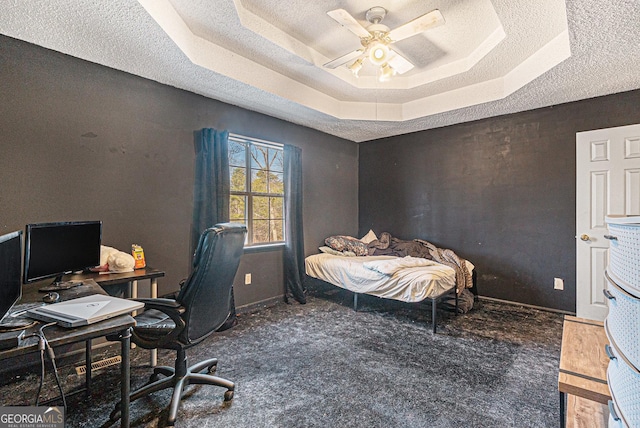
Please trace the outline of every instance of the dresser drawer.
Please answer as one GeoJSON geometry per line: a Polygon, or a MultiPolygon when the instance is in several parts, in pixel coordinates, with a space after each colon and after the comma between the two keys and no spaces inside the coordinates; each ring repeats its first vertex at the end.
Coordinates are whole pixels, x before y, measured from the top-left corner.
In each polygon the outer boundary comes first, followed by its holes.
{"type": "Polygon", "coordinates": [[[605,277],[607,284],[607,289],[604,291],[609,303],[609,310],[608,315],[605,321],[605,331],[610,342],[615,342],[616,346],[635,367],[640,367],[640,298],[633,295],[622,288],[611,278],[605,270],[605,277]]]}
{"type": "Polygon", "coordinates": [[[627,427],[622,419],[619,415],[619,411],[613,401],[609,400],[608,405],[609,411],[609,415],[608,428],[627,428],[627,427]]]}
{"type": "Polygon", "coordinates": [[[610,240],[609,255],[609,269],[611,276],[614,280],[618,280],[618,284],[640,295],[640,216],[629,217],[617,216],[607,216],[606,221],[608,225],[609,234],[604,237],[610,240]]]}
{"type": "Polygon", "coordinates": [[[614,342],[610,345],[606,345],[606,351],[610,359],[607,371],[607,379],[612,398],[615,404],[615,409],[618,416],[626,426],[633,427],[640,427],[640,372],[629,364],[625,359],[623,354],[616,348],[614,342]]]}

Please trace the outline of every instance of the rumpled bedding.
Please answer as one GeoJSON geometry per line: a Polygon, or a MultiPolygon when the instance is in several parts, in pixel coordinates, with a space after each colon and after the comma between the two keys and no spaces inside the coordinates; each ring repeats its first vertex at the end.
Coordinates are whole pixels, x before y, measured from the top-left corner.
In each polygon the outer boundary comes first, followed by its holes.
{"type": "Polygon", "coordinates": [[[404,257],[408,256],[434,260],[439,263],[446,265],[454,269],[456,277],[456,288],[459,296],[464,289],[473,287],[471,271],[467,268],[467,262],[450,249],[442,249],[427,241],[418,239],[407,241],[395,238],[389,232],[383,232],[378,239],[369,243],[369,255],[390,255],[400,257],[404,257]]]}
{"type": "Polygon", "coordinates": [[[432,258],[429,248],[417,241],[408,241],[399,239],[394,237],[388,232],[383,232],[379,238],[373,241],[368,244],[369,250],[369,255],[373,255],[377,256],[382,255],[401,257],[409,256],[430,259],[432,258]]]}
{"type": "Polygon", "coordinates": [[[396,260],[395,256],[366,256],[352,257],[338,256],[325,253],[311,255],[305,258],[305,271],[308,276],[322,280],[342,288],[358,293],[362,293],[407,302],[420,302],[427,298],[437,298],[455,289],[455,273],[453,269],[445,265],[435,262],[427,266],[407,267],[400,269],[392,275],[383,274],[377,271],[363,267],[365,263],[396,260]]]}
{"type": "MultiPolygon", "coordinates": [[[[469,311],[473,308],[475,298],[472,292],[465,288],[458,297],[458,313],[461,314],[467,313],[469,311]]],[[[446,309],[451,311],[455,311],[455,297],[449,297],[442,300],[441,305],[446,309]]]]}
{"type": "Polygon", "coordinates": [[[424,245],[428,248],[433,259],[442,264],[452,267],[456,273],[456,277],[457,293],[460,295],[464,289],[471,288],[473,287],[472,275],[470,271],[467,267],[467,262],[450,249],[441,249],[432,244],[427,241],[416,239],[415,241],[424,245]]]}
{"type": "Polygon", "coordinates": [[[378,272],[385,275],[391,276],[393,275],[402,269],[406,268],[415,267],[428,266],[438,264],[436,262],[422,258],[420,258],[409,256],[388,260],[380,260],[370,261],[363,264],[365,268],[378,272]]]}

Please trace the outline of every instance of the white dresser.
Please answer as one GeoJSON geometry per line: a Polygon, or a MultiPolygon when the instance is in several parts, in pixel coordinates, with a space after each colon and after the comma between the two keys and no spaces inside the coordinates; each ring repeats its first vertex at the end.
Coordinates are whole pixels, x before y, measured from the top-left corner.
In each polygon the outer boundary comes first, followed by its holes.
{"type": "Polygon", "coordinates": [[[610,233],[604,237],[610,240],[609,257],[609,264],[605,272],[607,287],[604,292],[609,302],[609,312],[604,324],[606,333],[610,344],[605,347],[610,360],[607,371],[607,379],[612,399],[609,403],[610,416],[609,427],[626,427],[631,428],[640,427],[640,216],[607,216],[606,220],[610,233]]]}

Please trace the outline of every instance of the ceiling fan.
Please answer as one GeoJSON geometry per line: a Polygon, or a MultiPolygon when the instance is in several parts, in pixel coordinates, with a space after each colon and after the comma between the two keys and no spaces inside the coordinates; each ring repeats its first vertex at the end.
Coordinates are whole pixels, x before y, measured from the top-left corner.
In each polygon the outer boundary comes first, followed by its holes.
{"type": "Polygon", "coordinates": [[[387,12],[383,7],[377,6],[369,9],[366,13],[365,17],[370,24],[365,28],[344,9],[338,9],[327,12],[330,17],[360,38],[362,48],[339,57],[325,64],[324,67],[333,69],[353,61],[348,67],[357,78],[364,61],[367,57],[371,63],[380,68],[379,80],[384,81],[396,74],[402,74],[414,68],[413,64],[388,46],[393,43],[410,37],[430,29],[444,24],[444,19],[440,11],[436,9],[418,17],[392,30],[385,25],[381,23],[387,12]]]}

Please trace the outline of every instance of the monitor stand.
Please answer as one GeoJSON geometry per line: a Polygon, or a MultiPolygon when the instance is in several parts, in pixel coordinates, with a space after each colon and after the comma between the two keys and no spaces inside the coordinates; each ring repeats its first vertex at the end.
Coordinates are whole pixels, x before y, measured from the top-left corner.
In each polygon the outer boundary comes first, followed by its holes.
{"type": "Polygon", "coordinates": [[[56,291],[69,289],[78,286],[82,285],[84,283],[81,281],[62,281],[62,275],[57,277],[56,277],[54,281],[48,285],[45,285],[39,288],[39,291],[44,292],[56,291]]]}

